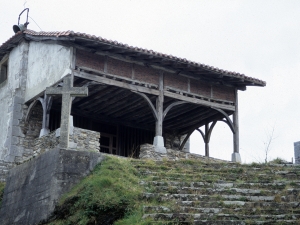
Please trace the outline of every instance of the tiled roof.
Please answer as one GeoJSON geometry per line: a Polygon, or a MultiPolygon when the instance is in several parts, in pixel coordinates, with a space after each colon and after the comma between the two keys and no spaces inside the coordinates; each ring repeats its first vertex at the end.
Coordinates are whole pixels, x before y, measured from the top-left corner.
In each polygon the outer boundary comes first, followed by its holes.
{"type": "Polygon", "coordinates": [[[114,41],[88,34],[71,31],[64,31],[60,32],[58,31],[50,32],[46,32],[42,31],[38,32],[31,30],[26,30],[22,32],[21,31],[17,33],[0,46],[0,60],[4,56],[3,52],[10,51],[13,46],[17,43],[24,37],[26,39],[30,39],[30,37],[42,37],[46,39],[51,37],[62,38],[70,38],[70,40],[78,38],[97,42],[124,49],[129,51],[157,57],[163,59],[174,61],[198,68],[208,71],[226,76],[233,77],[245,80],[252,83],[257,86],[265,86],[266,82],[258,79],[246,76],[243,74],[235,72],[224,70],[214,67],[203,64],[174,56],[154,51],[132,46],[127,45],[120,42],[114,41]]]}

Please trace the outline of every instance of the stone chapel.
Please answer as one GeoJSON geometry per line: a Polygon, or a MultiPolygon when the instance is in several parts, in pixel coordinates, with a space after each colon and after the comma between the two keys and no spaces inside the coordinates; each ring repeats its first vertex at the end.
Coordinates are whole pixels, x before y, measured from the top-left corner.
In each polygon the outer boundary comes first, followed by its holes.
{"type": "Polygon", "coordinates": [[[238,92],[246,90],[246,86],[266,86],[264,81],[237,73],[224,70],[146,49],[139,48],[87,34],[70,31],[60,32],[37,32],[30,30],[18,32],[0,46],[0,160],[9,163],[20,163],[34,156],[58,146],[63,148],[88,151],[98,151],[128,157],[138,157],[140,145],[147,143],[152,144],[158,152],[164,153],[167,148],[189,152],[189,136],[198,129],[203,138],[205,146],[205,155],[209,157],[209,140],[214,126],[219,121],[227,123],[229,127],[228,132],[232,132],[234,145],[232,161],[240,161],[239,148],[238,92]],[[204,132],[198,128],[204,126],[204,132]]]}

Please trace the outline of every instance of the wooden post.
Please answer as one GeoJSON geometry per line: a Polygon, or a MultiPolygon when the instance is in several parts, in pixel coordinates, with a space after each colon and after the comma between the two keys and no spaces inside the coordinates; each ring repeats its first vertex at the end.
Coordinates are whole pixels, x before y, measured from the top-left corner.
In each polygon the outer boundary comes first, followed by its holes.
{"type": "Polygon", "coordinates": [[[155,135],[154,139],[153,144],[155,147],[155,151],[166,154],[166,149],[164,146],[164,142],[162,134],[163,126],[163,117],[164,113],[163,112],[164,92],[163,73],[164,72],[160,72],[159,81],[159,94],[156,100],[156,107],[155,112],[156,116],[155,131],[155,135]]]}
{"type": "Polygon", "coordinates": [[[235,133],[234,131],[233,137],[234,153],[239,153],[239,126],[238,109],[238,92],[236,88],[235,93],[235,112],[233,114],[233,122],[235,133]]]}
{"type": "Polygon", "coordinates": [[[241,158],[239,152],[239,127],[238,110],[238,91],[236,88],[235,93],[235,112],[233,114],[233,124],[235,133],[234,131],[233,136],[233,142],[234,152],[232,154],[232,160],[233,162],[237,162],[241,163],[241,158]]]}
{"type": "Polygon", "coordinates": [[[205,156],[208,157],[209,157],[209,141],[210,137],[209,132],[209,125],[207,121],[205,124],[205,141],[204,139],[205,143],[205,156]]]}
{"type": "Polygon", "coordinates": [[[159,96],[157,98],[156,103],[157,119],[156,123],[155,136],[162,136],[162,132],[163,114],[163,104],[164,100],[163,87],[163,73],[161,73],[159,77],[159,96]]]}
{"type": "Polygon", "coordinates": [[[73,87],[73,75],[69,75],[65,76],[63,80],[63,87],[47,87],[44,95],[48,95],[52,96],[57,95],[62,95],[62,104],[61,115],[60,134],[60,147],[66,149],[68,148],[69,140],[69,121],[71,109],[72,99],[73,96],[83,97],[88,96],[88,88],[86,87],[73,87]]]}

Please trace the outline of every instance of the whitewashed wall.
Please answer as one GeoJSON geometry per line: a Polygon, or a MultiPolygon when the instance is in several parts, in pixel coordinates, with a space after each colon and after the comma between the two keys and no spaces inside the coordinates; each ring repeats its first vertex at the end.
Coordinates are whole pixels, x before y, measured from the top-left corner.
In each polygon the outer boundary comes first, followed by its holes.
{"type": "Polygon", "coordinates": [[[25,102],[33,98],[45,90],[45,88],[51,86],[57,82],[66,75],[72,71],[70,71],[72,59],[72,48],[62,46],[55,44],[48,44],[37,42],[30,42],[28,60],[28,74],[26,86],[25,97],[25,102]]]}
{"type": "MultiPolygon", "coordinates": [[[[12,139],[12,129],[14,124],[13,117],[13,111],[16,110],[15,104],[16,98],[20,99],[22,96],[22,83],[24,87],[26,76],[26,68],[27,60],[28,44],[24,42],[12,50],[9,55],[8,62],[8,75],[7,79],[4,83],[0,84],[0,160],[5,159],[10,153],[10,147],[12,139]]],[[[20,113],[20,106],[18,107],[20,113]]],[[[15,121],[16,124],[18,121],[15,121]]]]}

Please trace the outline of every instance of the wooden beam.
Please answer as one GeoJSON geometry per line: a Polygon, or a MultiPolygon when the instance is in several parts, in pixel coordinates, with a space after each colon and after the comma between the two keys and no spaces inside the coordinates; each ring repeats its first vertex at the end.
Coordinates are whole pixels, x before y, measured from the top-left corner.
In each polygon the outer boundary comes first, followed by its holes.
{"type": "Polygon", "coordinates": [[[227,113],[220,109],[214,107],[210,107],[213,109],[218,111],[219,112],[223,115],[224,115],[224,116],[226,120],[228,125],[234,134],[235,132],[234,126],[231,120],[227,114],[227,113]]]}
{"type": "Polygon", "coordinates": [[[210,107],[214,107],[227,110],[234,111],[235,111],[235,107],[231,105],[227,105],[214,102],[211,102],[199,99],[189,97],[174,93],[166,91],[164,91],[164,94],[165,96],[177,99],[188,102],[205,106],[210,107]]]}
{"type": "Polygon", "coordinates": [[[158,113],[155,108],[150,99],[145,94],[134,91],[132,92],[135,93],[139,95],[145,99],[148,104],[151,110],[151,113],[152,111],[154,117],[157,122],[158,118],[158,113]]]}
{"type": "Polygon", "coordinates": [[[146,93],[154,95],[159,95],[159,91],[152,89],[135,85],[122,82],[111,79],[106,78],[92,74],[87,73],[85,72],[74,70],[73,69],[74,76],[80,77],[86,79],[95,81],[101,83],[113,86],[115,86],[123,88],[130,90],[146,93]]]}

